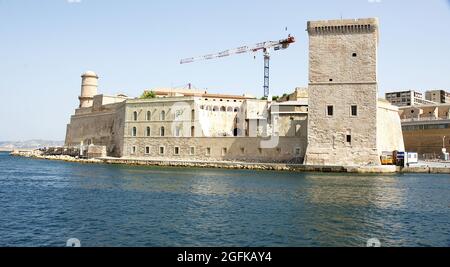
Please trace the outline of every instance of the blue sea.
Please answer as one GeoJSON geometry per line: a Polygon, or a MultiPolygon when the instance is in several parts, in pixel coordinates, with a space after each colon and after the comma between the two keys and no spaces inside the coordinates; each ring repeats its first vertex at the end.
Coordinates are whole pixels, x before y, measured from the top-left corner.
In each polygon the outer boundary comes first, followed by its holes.
{"type": "Polygon", "coordinates": [[[360,175],[320,173],[298,173],[263,171],[143,167],[115,165],[91,165],[11,157],[6,153],[0,153],[0,246],[38,247],[45,246],[64,247],[69,238],[78,238],[83,247],[139,247],[232,246],[295,247],[366,246],[368,239],[378,238],[383,246],[450,246],[450,175],[409,174],[387,175],[360,175]]]}

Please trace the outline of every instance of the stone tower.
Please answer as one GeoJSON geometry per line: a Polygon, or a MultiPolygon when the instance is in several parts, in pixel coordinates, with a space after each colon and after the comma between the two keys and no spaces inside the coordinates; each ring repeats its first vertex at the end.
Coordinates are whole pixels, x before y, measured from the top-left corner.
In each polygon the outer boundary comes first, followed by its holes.
{"type": "Polygon", "coordinates": [[[308,127],[308,145],[305,162],[309,165],[359,165],[380,164],[377,148],[377,105],[378,101],[377,86],[377,57],[378,35],[378,19],[374,18],[363,19],[319,21],[308,22],[307,28],[309,35],[309,104],[308,127]]]}
{"type": "Polygon", "coordinates": [[[99,78],[96,73],[91,71],[88,71],[81,75],[82,79],[81,92],[81,94],[79,97],[80,103],[80,108],[91,107],[93,104],[93,98],[96,94],[97,96],[98,80],[99,78]]]}

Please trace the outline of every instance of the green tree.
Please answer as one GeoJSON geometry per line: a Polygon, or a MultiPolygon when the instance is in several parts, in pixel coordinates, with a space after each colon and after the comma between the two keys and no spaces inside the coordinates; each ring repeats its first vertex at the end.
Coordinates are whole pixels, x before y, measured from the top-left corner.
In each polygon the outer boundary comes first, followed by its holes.
{"type": "MultiPolygon", "coordinates": [[[[277,101],[279,98],[279,96],[272,96],[272,101],[277,101]]],[[[266,97],[262,97],[259,99],[263,100],[267,100],[268,98],[266,97]]]]}
{"type": "Polygon", "coordinates": [[[141,99],[152,99],[156,97],[156,95],[154,91],[144,91],[140,98],[141,99]]]}

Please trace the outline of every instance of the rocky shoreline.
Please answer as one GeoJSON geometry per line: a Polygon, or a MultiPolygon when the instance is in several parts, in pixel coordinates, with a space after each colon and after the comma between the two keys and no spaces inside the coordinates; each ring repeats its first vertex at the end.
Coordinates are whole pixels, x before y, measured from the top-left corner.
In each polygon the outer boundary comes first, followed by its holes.
{"type": "Polygon", "coordinates": [[[355,173],[366,174],[371,173],[375,174],[410,173],[450,173],[450,168],[428,167],[412,167],[402,168],[394,166],[314,166],[298,164],[268,163],[227,162],[223,161],[217,161],[205,162],[182,160],[171,160],[124,158],[113,158],[109,157],[89,159],[64,155],[45,155],[41,150],[29,150],[25,151],[14,151],[9,154],[16,156],[30,158],[78,163],[91,164],[116,164],[123,165],[146,166],[173,167],[200,168],[207,168],[230,169],[279,171],[298,172],[317,172],[340,173],[355,173]]]}
{"type": "Polygon", "coordinates": [[[10,153],[10,155],[19,157],[32,158],[46,160],[63,161],[67,162],[82,163],[104,163],[102,160],[98,159],[87,159],[65,155],[45,155],[39,150],[23,150],[19,151],[15,150],[10,153]]]}

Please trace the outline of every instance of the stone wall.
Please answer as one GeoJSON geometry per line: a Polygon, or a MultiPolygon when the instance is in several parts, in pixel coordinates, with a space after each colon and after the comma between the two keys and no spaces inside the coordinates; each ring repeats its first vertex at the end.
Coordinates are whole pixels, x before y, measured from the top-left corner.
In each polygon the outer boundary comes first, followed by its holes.
{"type": "Polygon", "coordinates": [[[100,110],[96,111],[92,111],[92,107],[87,109],[77,110],[76,114],[71,117],[70,124],[67,125],[65,145],[69,147],[80,146],[80,144],[87,145],[94,144],[92,145],[106,146],[108,155],[113,156],[120,156],[122,152],[121,149],[122,145],[124,122],[124,103],[120,103],[118,104],[114,104],[102,106],[100,110]]]}
{"type": "Polygon", "coordinates": [[[403,136],[400,117],[398,112],[398,108],[385,101],[378,101],[377,127],[377,132],[378,152],[381,153],[385,151],[389,152],[398,151],[405,151],[403,136]]]}
{"type": "Polygon", "coordinates": [[[377,149],[377,63],[378,21],[374,19],[361,19],[359,20],[343,20],[308,22],[308,29],[310,40],[309,104],[308,123],[308,149],[305,163],[315,165],[379,165],[380,161],[377,149]],[[356,106],[358,114],[352,115],[352,106],[356,106]],[[328,106],[332,107],[332,115],[328,114],[328,106]]]}
{"type": "Polygon", "coordinates": [[[107,150],[105,146],[99,146],[91,145],[87,147],[86,151],[86,155],[88,159],[101,158],[106,157],[107,155],[107,150]]]}
{"type": "Polygon", "coordinates": [[[124,142],[124,157],[139,158],[187,160],[216,161],[227,160],[235,160],[253,162],[281,162],[302,163],[306,149],[306,137],[284,137],[274,138],[274,146],[268,146],[263,143],[264,139],[260,138],[242,137],[210,137],[196,138],[174,137],[143,137],[139,138],[131,137],[126,137],[124,142]],[[160,147],[164,147],[164,154],[160,154],[160,147]],[[175,151],[176,147],[180,150],[175,151]]]}

